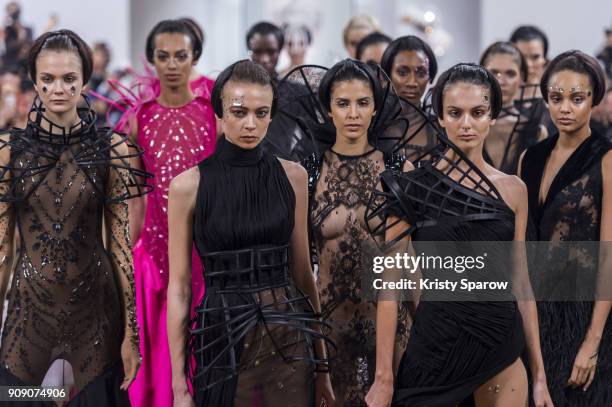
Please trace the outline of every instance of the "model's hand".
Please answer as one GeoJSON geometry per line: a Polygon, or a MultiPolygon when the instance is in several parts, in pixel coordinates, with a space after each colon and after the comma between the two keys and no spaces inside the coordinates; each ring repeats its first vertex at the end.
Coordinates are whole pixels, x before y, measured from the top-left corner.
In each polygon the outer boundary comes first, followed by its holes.
{"type": "Polygon", "coordinates": [[[129,335],[125,335],[121,347],[121,354],[124,370],[124,380],[120,388],[123,390],[127,390],[135,378],[141,363],[140,356],[138,352],[134,347],[131,340],[129,335]]]}
{"type": "Polygon", "coordinates": [[[586,391],[593,381],[595,375],[598,356],[599,340],[586,337],[584,340],[575,359],[570,377],[568,381],[568,386],[575,388],[582,386],[582,390],[586,391]]]}
{"type": "Polygon", "coordinates": [[[375,379],[374,383],[367,394],[365,400],[368,407],[387,407],[391,405],[392,398],[393,394],[393,380],[387,380],[375,379]]]}
{"type": "Polygon", "coordinates": [[[192,397],[187,389],[186,388],[180,391],[174,391],[173,397],[174,395],[173,407],[195,407],[195,404],[192,397]]]}
{"type": "Polygon", "coordinates": [[[335,396],[332,387],[330,378],[329,373],[317,373],[317,376],[315,386],[315,407],[331,407],[335,406],[335,396]]]}
{"type": "Polygon", "coordinates": [[[547,386],[546,379],[538,380],[534,381],[533,388],[533,396],[535,407],[554,407],[549,391],[547,386]]]}

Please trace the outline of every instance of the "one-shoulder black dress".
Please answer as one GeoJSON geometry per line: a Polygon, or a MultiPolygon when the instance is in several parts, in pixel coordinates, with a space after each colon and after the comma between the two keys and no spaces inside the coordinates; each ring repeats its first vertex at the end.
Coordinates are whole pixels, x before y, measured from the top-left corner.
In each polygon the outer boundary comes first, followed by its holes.
{"type": "MultiPolygon", "coordinates": [[[[511,292],[505,292],[499,299],[475,301],[459,292],[442,301],[428,290],[423,290],[416,313],[409,340],[398,371],[394,391],[393,406],[412,406],[445,407],[458,405],[470,397],[477,388],[517,360],[521,355],[525,346],[521,315],[511,292]]],[[[406,172],[385,171],[380,177],[385,192],[377,195],[384,202],[372,206],[365,216],[371,217],[382,213],[394,215],[406,221],[408,226],[404,233],[410,234],[413,242],[459,242],[447,245],[449,255],[458,256],[471,254],[464,252],[465,242],[485,242],[512,241],[514,236],[514,213],[504,202],[492,183],[460,153],[457,161],[444,159],[444,141],[429,158],[419,163],[416,169],[406,172]]],[[[487,261],[487,270],[504,270],[507,259],[502,256],[490,255],[487,261]]],[[[422,269],[422,278],[437,278],[439,274],[431,275],[429,269],[422,269]]]]}

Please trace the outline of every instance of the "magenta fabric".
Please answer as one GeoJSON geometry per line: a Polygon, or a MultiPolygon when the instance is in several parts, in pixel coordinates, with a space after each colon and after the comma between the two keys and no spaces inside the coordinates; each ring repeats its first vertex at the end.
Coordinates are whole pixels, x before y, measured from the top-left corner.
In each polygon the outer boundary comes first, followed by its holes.
{"type": "MultiPolygon", "coordinates": [[[[197,98],[185,105],[175,108],[164,107],[154,100],[143,103],[136,111],[138,130],[137,142],[144,150],[143,160],[146,170],[154,174],[154,191],[147,196],[146,212],[142,231],[133,249],[135,272],[137,315],[139,324],[142,364],[135,380],[129,388],[130,401],[134,407],[168,407],[173,405],[170,358],[166,322],[168,274],[168,231],[167,208],[170,181],[180,173],[194,166],[214,151],[216,140],[216,128],[214,112],[210,103],[210,93],[213,83],[210,79],[202,77],[190,83],[197,98]]],[[[192,312],[204,295],[203,275],[199,257],[193,252],[192,286],[193,290],[192,312]]]]}

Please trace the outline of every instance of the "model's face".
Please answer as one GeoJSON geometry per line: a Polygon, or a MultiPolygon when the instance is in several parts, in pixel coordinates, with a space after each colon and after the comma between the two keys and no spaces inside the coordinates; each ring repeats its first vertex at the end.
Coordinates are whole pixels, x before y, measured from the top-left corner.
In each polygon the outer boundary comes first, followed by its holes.
{"type": "Polygon", "coordinates": [[[503,106],[511,105],[521,85],[520,68],[516,60],[516,58],[509,54],[500,54],[489,55],[485,66],[496,78],[500,85],[502,93],[502,102],[503,106]]]}
{"type": "Polygon", "coordinates": [[[196,62],[193,58],[193,52],[190,36],[180,33],[162,33],[157,35],[155,39],[154,58],[154,63],[157,74],[163,87],[167,87],[172,89],[176,89],[188,86],[190,76],[192,69],[196,62]]]}
{"type": "Polygon", "coordinates": [[[83,87],[82,65],[81,60],[78,54],[74,52],[41,51],[36,60],[36,69],[35,88],[44,106],[48,112],[58,115],[61,115],[72,112],[76,113],[76,109],[83,87]]]}
{"type": "Polygon", "coordinates": [[[439,119],[440,125],[445,128],[447,134],[450,140],[463,151],[471,151],[477,149],[481,149],[485,139],[489,132],[490,126],[494,124],[495,120],[491,119],[490,90],[482,86],[464,82],[458,82],[448,86],[445,90],[443,96],[443,118],[439,119]]]}
{"type": "Polygon", "coordinates": [[[548,84],[548,99],[547,101],[551,117],[560,132],[572,133],[589,125],[592,107],[592,87],[587,75],[567,70],[563,70],[552,75],[548,84]]]}
{"type": "Polygon", "coordinates": [[[349,30],[347,34],[346,40],[345,47],[350,58],[356,58],[356,48],[359,42],[367,35],[373,31],[367,28],[354,28],[356,29],[349,30]]]}
{"type": "Polygon", "coordinates": [[[249,45],[250,45],[251,57],[252,61],[262,66],[269,73],[274,76],[280,53],[281,50],[279,44],[275,35],[271,33],[264,35],[257,33],[252,36],[249,45]]]}
{"type": "Polygon", "coordinates": [[[293,31],[287,38],[286,48],[290,58],[300,58],[304,56],[306,52],[308,46],[307,37],[303,33],[293,31]]]}
{"type": "Polygon", "coordinates": [[[393,61],[391,69],[391,79],[398,95],[418,106],[427,86],[427,84],[430,78],[429,73],[429,61],[423,51],[405,50],[397,53],[393,61]]]}
{"type": "Polygon", "coordinates": [[[546,65],[546,61],[544,53],[544,46],[541,40],[533,39],[534,40],[522,41],[517,41],[515,44],[525,58],[528,68],[528,83],[533,84],[538,84],[540,80],[546,65]]]}
{"type": "Polygon", "coordinates": [[[380,43],[372,44],[364,49],[361,56],[361,61],[368,63],[372,62],[377,64],[381,64],[382,57],[385,51],[388,46],[388,43],[382,42],[380,43]]]}
{"type": "Polygon", "coordinates": [[[257,84],[230,81],[224,85],[222,98],[223,108],[223,115],[221,122],[223,131],[227,140],[240,147],[247,149],[251,149],[257,146],[265,137],[271,118],[271,113],[273,98],[273,91],[271,85],[264,86],[257,84]]]}
{"type": "Polygon", "coordinates": [[[108,65],[109,61],[106,53],[100,50],[94,50],[93,53],[93,71],[99,72],[104,71],[105,71],[108,65]]]}
{"type": "Polygon", "coordinates": [[[349,140],[356,140],[362,138],[367,138],[367,132],[375,112],[374,96],[370,84],[360,80],[348,80],[334,83],[332,88],[330,105],[331,109],[329,114],[333,121],[337,134],[349,140]]]}

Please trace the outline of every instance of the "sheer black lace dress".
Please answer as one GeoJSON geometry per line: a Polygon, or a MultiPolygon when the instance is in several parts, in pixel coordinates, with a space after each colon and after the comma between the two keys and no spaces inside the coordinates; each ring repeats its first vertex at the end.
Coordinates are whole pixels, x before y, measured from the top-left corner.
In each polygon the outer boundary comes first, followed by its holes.
{"type": "Polygon", "coordinates": [[[15,224],[19,232],[20,248],[8,294],[7,318],[4,324],[0,352],[0,382],[4,385],[40,385],[53,360],[64,359],[73,367],[76,395],[69,405],[129,405],[127,393],[119,389],[123,374],[120,351],[126,319],[133,338],[132,346],[138,348],[138,338],[134,307],[133,273],[128,224],[127,199],[149,191],[145,173],[130,168],[129,159],[141,153],[125,136],[95,127],[95,115],[89,110],[80,111],[82,120],[70,129],[59,127],[45,119],[43,106],[36,102],[25,129],[14,129],[0,136],[0,231],[2,258],[2,273],[10,273],[10,250],[15,224]],[[123,302],[127,302],[128,315],[123,315],[123,302]]]}
{"type": "MultiPolygon", "coordinates": [[[[303,162],[309,173],[311,239],[315,249],[318,266],[318,276],[317,283],[321,300],[323,319],[333,326],[332,339],[338,346],[336,358],[332,360],[331,369],[332,383],[339,405],[363,405],[367,391],[374,379],[376,348],[376,303],[366,300],[361,285],[363,275],[366,271],[362,263],[362,248],[365,242],[371,241],[364,219],[365,210],[371,193],[379,184],[379,176],[387,168],[401,170],[404,160],[395,155],[386,155],[375,149],[358,156],[346,156],[329,149],[320,157],[313,156],[303,162]]],[[[402,307],[396,345],[399,357],[407,341],[409,319],[406,307],[402,307]]]]}
{"type": "MultiPolygon", "coordinates": [[[[321,303],[323,320],[333,326],[331,338],[337,346],[337,354],[331,361],[330,371],[332,383],[339,405],[363,405],[365,397],[374,377],[375,363],[375,333],[376,303],[366,300],[361,287],[361,278],[365,271],[361,262],[362,246],[365,241],[371,241],[364,220],[364,211],[372,190],[378,186],[380,173],[387,168],[401,169],[406,159],[393,152],[400,140],[404,140],[408,124],[403,116],[402,105],[382,69],[377,70],[383,85],[383,97],[367,136],[373,148],[364,154],[357,156],[346,156],[335,152],[332,147],[336,134],[332,121],[315,94],[326,68],[311,66],[297,67],[284,78],[278,88],[296,96],[289,106],[280,105],[281,116],[300,134],[301,145],[310,145],[309,149],[293,149],[295,159],[300,158],[309,175],[309,220],[313,262],[317,265],[317,282],[321,303]]],[[[402,322],[398,330],[397,348],[402,350],[407,338],[409,321],[407,307],[402,307],[402,322]]],[[[275,140],[287,139],[287,134],[274,134],[275,140]]]]}
{"type": "MultiPolygon", "coordinates": [[[[559,286],[547,285],[543,294],[537,294],[541,298],[562,299],[566,301],[538,301],[538,313],[542,350],[549,388],[555,406],[612,406],[612,319],[608,318],[600,344],[594,381],[586,392],[568,387],[567,382],[571,374],[574,361],[591,321],[593,301],[578,301],[582,295],[577,291],[570,295],[563,289],[559,292],[559,287],[564,286],[594,288],[596,284],[597,258],[594,252],[585,249],[581,242],[596,242],[600,240],[602,208],[602,158],[612,147],[609,141],[594,131],[571,155],[554,178],[544,202],[539,201],[541,183],[546,163],[559,138],[558,134],[541,142],[526,151],[521,166],[521,176],[528,188],[530,220],[528,237],[533,240],[559,242],[563,250],[555,250],[556,245],[552,243],[536,265],[541,281],[559,281],[559,286]]],[[[534,288],[539,291],[539,281],[533,281],[534,288]]],[[[587,297],[594,298],[594,293],[585,293],[587,297]]]]}
{"type": "Polygon", "coordinates": [[[290,240],[295,218],[295,194],[280,160],[264,151],[262,144],[251,150],[243,149],[221,138],[212,156],[199,163],[200,178],[195,210],[193,237],[204,266],[206,294],[197,311],[197,323],[191,333],[189,350],[198,362],[195,370],[188,373],[196,391],[196,405],[213,407],[250,406],[312,406],[314,402],[314,373],[316,365],[327,364],[327,360],[318,360],[314,350],[315,340],[327,341],[325,335],[329,328],[320,321],[309,300],[294,285],[290,268],[290,240]]]}

